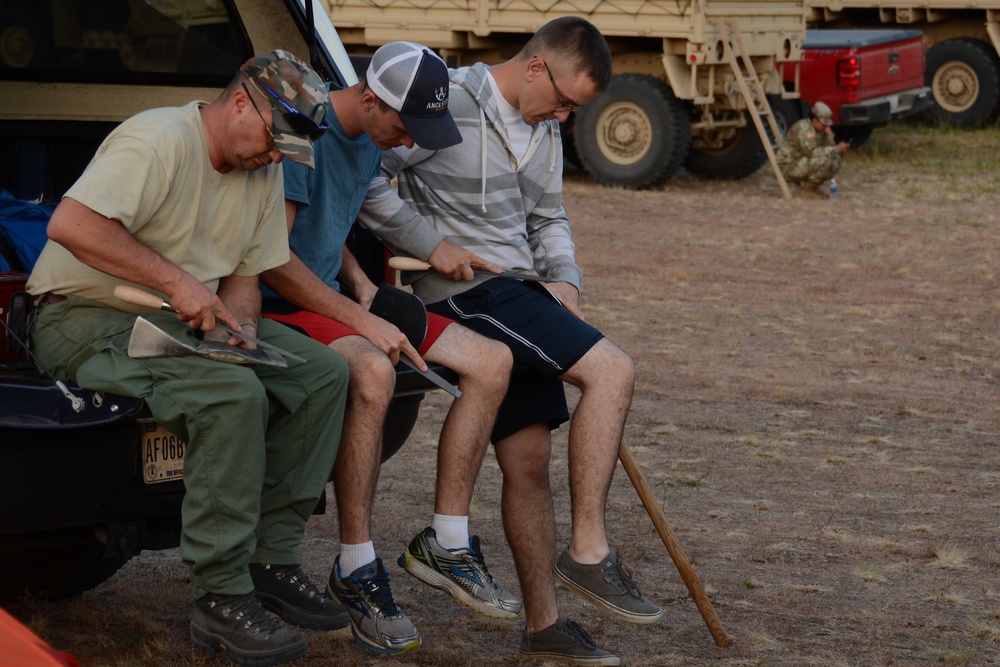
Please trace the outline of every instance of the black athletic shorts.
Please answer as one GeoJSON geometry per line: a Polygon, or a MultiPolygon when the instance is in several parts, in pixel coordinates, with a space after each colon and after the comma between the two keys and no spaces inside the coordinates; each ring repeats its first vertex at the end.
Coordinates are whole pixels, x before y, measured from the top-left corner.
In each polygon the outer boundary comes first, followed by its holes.
{"type": "Polygon", "coordinates": [[[500,277],[490,279],[462,293],[427,306],[429,311],[455,320],[483,336],[505,343],[512,350],[514,365],[510,386],[498,414],[492,437],[494,443],[536,423],[547,422],[551,430],[568,421],[569,415],[561,375],[581,359],[603,336],[599,331],[570,313],[541,284],[500,277]]]}

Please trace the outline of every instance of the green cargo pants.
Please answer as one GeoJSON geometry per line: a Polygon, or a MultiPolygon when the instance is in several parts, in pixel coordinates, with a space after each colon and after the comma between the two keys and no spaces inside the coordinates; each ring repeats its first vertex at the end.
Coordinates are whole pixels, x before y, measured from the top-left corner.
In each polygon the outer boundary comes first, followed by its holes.
{"type": "MultiPolygon", "coordinates": [[[[59,377],[88,389],[144,398],[157,421],[187,443],[184,466],[185,497],[182,509],[181,556],[191,569],[194,598],[208,594],[244,594],[253,590],[248,563],[301,564],[300,547],[307,521],[328,481],[339,444],[348,385],[348,366],[342,357],[331,349],[270,320],[261,320],[259,337],[307,359],[307,363],[290,362],[288,368],[253,367],[217,362],[197,356],[132,360],[126,352],[135,316],[74,296],[64,301],[40,307],[31,334],[32,351],[59,377]]],[[[164,329],[183,336],[188,328],[171,315],[157,314],[145,318],[164,329]]]]}

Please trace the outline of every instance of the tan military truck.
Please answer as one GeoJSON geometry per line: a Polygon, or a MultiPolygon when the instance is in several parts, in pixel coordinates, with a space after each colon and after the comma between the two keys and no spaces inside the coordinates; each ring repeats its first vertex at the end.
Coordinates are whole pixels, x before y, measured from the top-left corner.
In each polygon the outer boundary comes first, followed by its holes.
{"type": "Polygon", "coordinates": [[[933,102],[925,114],[931,120],[965,128],[974,128],[996,121],[1000,113],[1000,0],[833,0],[806,0],[807,18],[810,27],[834,28],[899,27],[920,29],[924,35],[924,44],[927,49],[925,83],[932,89],[933,102]]]}
{"type": "MultiPolygon", "coordinates": [[[[501,61],[515,54],[535,30],[552,19],[568,15],[584,16],[603,31],[614,57],[615,78],[609,88],[579,111],[564,127],[564,146],[595,179],[606,184],[638,188],[661,185],[683,166],[696,175],[720,178],[740,178],[755,172],[767,157],[723,45],[734,42],[737,28],[755,74],[742,70],[741,76],[756,76],[768,95],[782,96],[780,68],[800,61],[805,28],[803,3],[798,0],[619,0],[612,2],[582,0],[320,0],[327,4],[331,19],[351,55],[369,54],[385,42],[406,38],[436,48],[451,66],[501,61]],[[720,22],[726,22],[725,40],[720,22]]],[[[783,93],[786,98],[798,97],[796,89],[783,93]]]]}

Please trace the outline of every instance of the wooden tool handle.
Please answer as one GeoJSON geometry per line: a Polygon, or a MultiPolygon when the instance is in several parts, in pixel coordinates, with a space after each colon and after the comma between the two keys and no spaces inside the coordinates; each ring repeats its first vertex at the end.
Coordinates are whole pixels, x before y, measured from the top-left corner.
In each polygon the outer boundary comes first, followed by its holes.
{"type": "Polygon", "coordinates": [[[120,285],[115,288],[114,293],[115,297],[123,301],[137,305],[155,309],[172,310],[166,302],[158,296],[137,288],[126,285],[120,285]]]}
{"type": "Polygon", "coordinates": [[[711,634],[719,647],[727,647],[730,641],[708,597],[705,593],[695,572],[668,522],[640,468],[623,440],[619,449],[619,459],[666,548],[711,634]]]}
{"type": "Polygon", "coordinates": [[[388,266],[393,269],[407,271],[427,271],[432,269],[430,264],[415,258],[396,256],[388,259],[388,266]]]}

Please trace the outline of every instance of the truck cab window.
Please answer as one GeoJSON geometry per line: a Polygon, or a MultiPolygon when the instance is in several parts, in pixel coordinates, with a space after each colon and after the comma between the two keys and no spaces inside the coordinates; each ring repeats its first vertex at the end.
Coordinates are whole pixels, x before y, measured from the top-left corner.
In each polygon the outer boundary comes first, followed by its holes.
{"type": "Polygon", "coordinates": [[[0,80],[14,80],[168,84],[174,83],[222,85],[253,51],[241,23],[233,18],[228,2],[220,0],[0,0],[0,80]]]}

